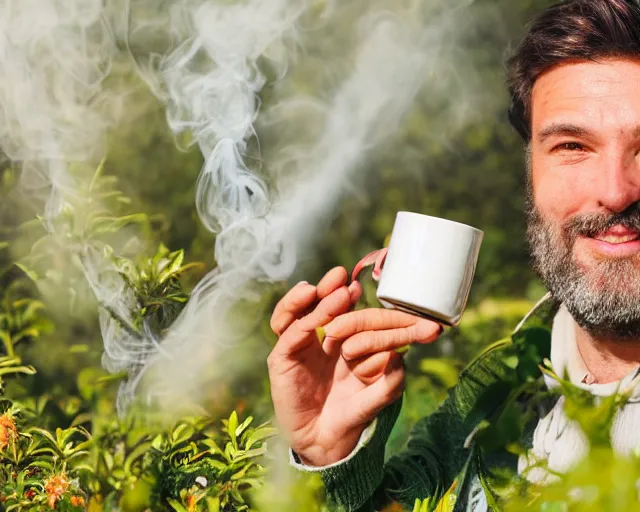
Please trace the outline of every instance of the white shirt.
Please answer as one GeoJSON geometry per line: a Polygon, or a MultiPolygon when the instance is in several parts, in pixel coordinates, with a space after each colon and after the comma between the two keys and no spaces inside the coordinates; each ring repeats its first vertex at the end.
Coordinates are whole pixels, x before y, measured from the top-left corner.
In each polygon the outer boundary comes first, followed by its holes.
{"type": "MultiPolygon", "coordinates": [[[[579,350],[576,336],[577,324],[565,307],[561,306],[553,322],[551,341],[551,361],[554,372],[560,377],[567,376],[570,382],[577,387],[587,390],[593,395],[602,397],[612,395],[619,391],[633,390],[630,401],[617,413],[610,433],[613,449],[620,454],[629,454],[640,446],[640,389],[637,385],[639,370],[634,370],[619,381],[603,384],[593,383],[579,350]]],[[[553,409],[538,424],[535,430],[532,448],[527,458],[521,457],[518,469],[520,473],[525,473],[526,478],[534,482],[545,483],[554,479],[540,467],[527,471],[528,466],[537,461],[546,460],[550,469],[562,473],[572,468],[586,456],[589,448],[588,440],[576,422],[568,420],[564,412],[565,397],[561,397],[553,409]]],[[[557,387],[560,383],[545,374],[545,382],[549,388],[557,387]]]]}

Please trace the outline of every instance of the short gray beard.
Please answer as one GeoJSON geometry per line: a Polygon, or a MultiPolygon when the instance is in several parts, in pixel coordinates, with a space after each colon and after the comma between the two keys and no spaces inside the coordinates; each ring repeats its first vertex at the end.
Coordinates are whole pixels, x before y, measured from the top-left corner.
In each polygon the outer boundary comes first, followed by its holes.
{"type": "MultiPolygon", "coordinates": [[[[640,266],[632,259],[601,261],[595,263],[590,269],[583,269],[575,261],[572,254],[576,236],[576,227],[572,231],[571,226],[556,227],[542,217],[534,202],[531,184],[527,184],[527,236],[532,256],[534,269],[555,298],[564,304],[578,324],[594,337],[620,341],[640,338],[640,266]]],[[[624,213],[609,218],[623,221],[627,226],[637,228],[640,223],[640,209],[635,205],[624,213]]],[[[587,217],[576,223],[583,232],[591,228],[598,232],[606,221],[601,214],[587,217]]]]}

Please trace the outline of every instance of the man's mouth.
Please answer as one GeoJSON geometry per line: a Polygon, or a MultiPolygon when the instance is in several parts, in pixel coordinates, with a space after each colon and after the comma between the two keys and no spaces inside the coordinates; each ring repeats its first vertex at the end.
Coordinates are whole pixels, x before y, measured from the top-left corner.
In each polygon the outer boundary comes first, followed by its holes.
{"type": "Polygon", "coordinates": [[[593,237],[597,240],[608,243],[608,244],[617,245],[623,244],[640,240],[640,232],[621,226],[614,226],[614,227],[605,232],[599,234],[593,237]]]}
{"type": "Polygon", "coordinates": [[[583,238],[594,251],[604,257],[617,259],[635,257],[640,253],[640,231],[620,225],[616,225],[606,231],[599,233],[594,236],[588,236],[583,238]]]}

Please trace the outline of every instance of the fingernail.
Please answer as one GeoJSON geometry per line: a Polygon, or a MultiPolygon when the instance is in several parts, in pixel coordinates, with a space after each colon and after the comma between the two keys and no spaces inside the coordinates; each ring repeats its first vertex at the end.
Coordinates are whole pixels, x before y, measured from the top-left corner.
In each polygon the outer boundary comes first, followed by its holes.
{"type": "Polygon", "coordinates": [[[296,286],[306,285],[310,284],[306,281],[300,281],[296,286]]]}

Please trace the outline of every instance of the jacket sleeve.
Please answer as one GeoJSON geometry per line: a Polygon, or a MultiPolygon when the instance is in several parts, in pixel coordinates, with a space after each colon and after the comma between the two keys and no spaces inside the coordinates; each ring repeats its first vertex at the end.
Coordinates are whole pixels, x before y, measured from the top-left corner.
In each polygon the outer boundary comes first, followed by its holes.
{"type": "Polygon", "coordinates": [[[413,429],[406,449],[384,464],[385,446],[401,408],[401,401],[394,403],[379,415],[375,429],[368,443],[360,448],[348,461],[321,471],[329,504],[336,508],[350,512],[371,512],[382,509],[393,502],[398,502],[410,509],[417,498],[423,500],[429,497],[437,502],[451,486],[468,459],[469,451],[465,446],[466,441],[481,421],[496,411],[506,399],[513,385],[513,371],[504,363],[499,350],[492,350],[479,358],[461,373],[459,382],[436,412],[418,422],[413,429]]]}

